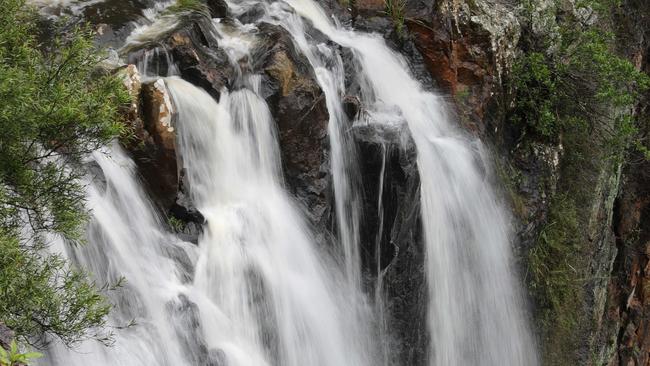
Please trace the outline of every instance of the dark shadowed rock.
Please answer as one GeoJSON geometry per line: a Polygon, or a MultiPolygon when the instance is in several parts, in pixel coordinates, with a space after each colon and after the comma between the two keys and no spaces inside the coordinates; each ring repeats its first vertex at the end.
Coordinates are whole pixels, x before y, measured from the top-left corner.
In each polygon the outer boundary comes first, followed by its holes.
{"type": "Polygon", "coordinates": [[[360,111],[361,106],[360,105],[360,101],[358,97],[349,95],[344,97],[343,102],[343,109],[345,113],[350,121],[354,121],[358,115],[360,111]]]}
{"type": "Polygon", "coordinates": [[[193,365],[217,366],[226,366],[225,358],[222,351],[209,348],[203,340],[203,333],[198,306],[194,303],[184,294],[180,294],[177,298],[172,300],[165,305],[169,316],[174,319],[173,324],[178,336],[181,341],[179,346],[185,351],[184,354],[193,365]]]}
{"type": "Polygon", "coordinates": [[[164,42],[173,59],[176,63],[182,78],[204,89],[218,99],[221,89],[229,84],[233,78],[234,71],[228,60],[227,55],[218,46],[217,40],[207,19],[201,17],[179,30],[170,35],[164,42]]]}
{"type": "Polygon", "coordinates": [[[225,18],[228,14],[228,6],[226,2],[222,0],[207,0],[206,4],[207,4],[210,14],[212,18],[225,18]]]}
{"type": "Polygon", "coordinates": [[[314,223],[324,224],[329,214],[329,209],[327,197],[329,163],[328,158],[328,141],[327,136],[328,114],[325,97],[314,77],[306,59],[295,50],[289,34],[283,28],[263,23],[260,27],[261,41],[253,53],[253,69],[263,73],[265,79],[263,91],[278,127],[284,173],[288,187],[305,205],[314,223]]]}
{"type": "Polygon", "coordinates": [[[370,126],[358,126],[353,129],[361,163],[360,168],[364,187],[363,206],[364,217],[361,224],[362,262],[364,274],[373,284],[382,275],[383,295],[386,302],[388,334],[392,335],[390,346],[392,360],[408,365],[425,365],[428,347],[426,315],[427,293],[423,240],[421,230],[419,175],[416,164],[415,146],[406,127],[370,126]],[[380,197],[382,204],[379,208],[380,197]]]}

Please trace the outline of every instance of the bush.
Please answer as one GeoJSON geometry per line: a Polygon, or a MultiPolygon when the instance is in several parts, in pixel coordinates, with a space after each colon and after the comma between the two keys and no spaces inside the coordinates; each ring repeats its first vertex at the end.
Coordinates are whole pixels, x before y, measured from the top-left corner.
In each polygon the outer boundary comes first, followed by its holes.
{"type": "MultiPolygon", "coordinates": [[[[514,92],[515,104],[512,113],[512,120],[522,126],[525,132],[547,141],[557,142],[564,131],[578,124],[583,124],[600,131],[606,131],[606,139],[622,140],[628,143],[636,131],[631,119],[632,109],[642,94],[650,85],[650,80],[647,75],[635,69],[629,61],[615,54],[612,49],[613,35],[592,19],[578,19],[564,15],[563,21],[559,25],[559,36],[555,38],[536,39],[532,36],[524,40],[527,50],[514,65],[511,80],[511,87],[514,92]]],[[[595,1],[580,1],[576,6],[583,9],[589,14],[608,10],[612,3],[608,0],[595,1]]]]}
{"type": "Polygon", "coordinates": [[[3,323],[14,331],[23,340],[39,346],[46,340],[36,336],[49,334],[57,337],[67,345],[73,345],[77,342],[89,338],[107,339],[110,334],[103,333],[102,328],[105,324],[105,318],[110,308],[104,299],[98,293],[93,283],[89,281],[84,273],[74,269],[59,255],[43,254],[21,247],[15,237],[0,232],[0,292],[2,300],[0,304],[0,317],[3,323]]]}
{"type": "Polygon", "coordinates": [[[89,337],[104,339],[106,335],[98,331],[105,323],[108,306],[86,274],[74,269],[60,256],[48,254],[43,233],[56,233],[81,242],[83,225],[87,216],[84,207],[84,190],[79,182],[84,170],[75,168],[86,154],[113,139],[124,131],[119,112],[122,105],[129,101],[129,95],[118,78],[98,69],[101,56],[93,46],[91,33],[87,28],[77,27],[54,40],[52,47],[44,47],[37,43],[37,14],[25,6],[24,0],[0,0],[0,125],[0,241],[0,321],[13,329],[20,340],[39,343],[48,335],[58,337],[68,346],[89,337]]]}

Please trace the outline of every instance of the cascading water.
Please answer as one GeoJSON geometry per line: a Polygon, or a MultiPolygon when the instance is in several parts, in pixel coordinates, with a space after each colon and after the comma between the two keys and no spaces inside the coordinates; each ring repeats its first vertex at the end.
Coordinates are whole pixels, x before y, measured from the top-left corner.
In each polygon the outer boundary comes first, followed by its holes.
{"type": "Polygon", "coordinates": [[[484,172],[485,162],[480,143],[469,141],[452,126],[440,98],[424,91],[408,72],[408,65],[400,56],[391,51],[380,37],[341,29],[330,22],[323,10],[312,1],[298,0],[287,0],[293,9],[336,43],[354,50],[359,67],[367,81],[363,95],[368,105],[387,105],[396,109],[396,119],[402,119],[407,123],[417,147],[421,187],[422,214],[427,253],[428,280],[430,289],[429,326],[431,334],[431,365],[536,365],[537,360],[532,338],[527,328],[521,298],[511,265],[509,227],[505,216],[496,199],[484,172]]]}
{"type": "MultiPolygon", "coordinates": [[[[308,59],[327,100],[336,221],[342,261],[317,247],[311,231],[283,187],[279,149],[273,120],[260,91],[260,78],[238,68],[237,91],[222,90],[219,102],[200,89],[174,76],[164,79],[178,112],[177,139],[192,200],[208,221],[196,248],[168,234],[134,175],[133,164],[118,147],[92,155],[106,179],[89,183],[88,200],[94,218],[87,231],[89,245],[77,248],[63,247],[73,261],[95,274],[98,283],[109,283],[124,275],[128,281],[124,289],[109,294],[115,307],[110,322],[119,325],[135,318],[137,326],[117,331],[116,344],[111,349],[85,342],[77,352],[53,344],[45,361],[52,365],[191,365],[366,366],[391,363],[384,335],[381,268],[374,269],[377,280],[373,302],[363,292],[360,258],[359,227],[362,216],[354,174],[357,161],[340,100],[345,93],[345,74],[339,47],[317,42],[307,34],[311,26],[338,45],[352,50],[362,102],[374,123],[406,124],[417,147],[417,162],[421,184],[421,216],[426,247],[429,299],[430,365],[536,366],[537,358],[511,262],[508,222],[488,182],[486,162],[480,143],[469,139],[454,128],[439,97],[424,91],[409,73],[407,63],[378,36],[347,30],[332,22],[313,0],[289,0],[270,3],[232,0],[228,5],[236,15],[260,5],[265,11],[260,21],[281,25],[290,33],[297,49],[308,59]]],[[[234,67],[252,43],[245,33],[256,25],[239,25],[243,32],[227,35],[216,21],[215,30],[234,67]]],[[[154,26],[130,36],[132,42],[146,33],[158,33],[154,26]]],[[[378,204],[382,212],[383,177],[378,204]]],[[[382,173],[386,165],[386,153],[383,149],[382,173]]],[[[171,58],[167,62],[175,75],[171,58]]]]}
{"type": "Polygon", "coordinates": [[[281,187],[279,152],[274,131],[274,123],[264,100],[252,90],[244,88],[230,94],[224,90],[217,105],[208,94],[181,80],[167,79],[179,111],[179,131],[181,150],[193,198],[208,221],[207,231],[200,243],[201,250],[194,281],[197,290],[205,294],[220,310],[225,318],[225,324],[204,325],[211,329],[221,329],[221,334],[213,334],[215,345],[224,351],[231,365],[370,365],[370,356],[359,340],[358,324],[348,311],[352,304],[346,295],[344,277],[337,274],[336,266],[316,250],[312,237],[293,204],[281,187]]]}
{"type": "Polygon", "coordinates": [[[115,284],[121,276],[128,278],[125,288],[110,293],[110,301],[115,305],[110,321],[110,325],[126,325],[134,318],[139,325],[120,331],[114,346],[109,348],[93,342],[85,342],[79,349],[69,350],[56,344],[50,348],[46,362],[55,365],[178,365],[187,364],[180,347],[184,337],[189,337],[191,333],[178,333],[179,328],[191,329],[192,325],[178,310],[188,305],[181,294],[189,291],[185,283],[190,275],[190,258],[196,257],[195,248],[184,243],[164,231],[161,223],[135,177],[135,165],[116,145],[106,152],[95,152],[92,158],[101,170],[101,175],[90,183],[87,190],[88,207],[92,210],[93,219],[86,232],[89,244],[82,246],[59,245],[59,249],[66,251],[69,258],[82,267],[92,272],[98,284],[115,284]]]}

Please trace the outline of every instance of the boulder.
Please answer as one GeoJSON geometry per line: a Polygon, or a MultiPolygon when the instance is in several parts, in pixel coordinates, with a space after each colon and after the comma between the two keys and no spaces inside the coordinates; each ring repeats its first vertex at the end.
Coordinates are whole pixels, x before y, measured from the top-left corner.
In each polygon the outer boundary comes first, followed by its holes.
{"type": "Polygon", "coordinates": [[[158,79],[142,83],[140,74],[135,66],[131,64],[117,71],[123,80],[125,86],[134,99],[133,103],[125,108],[123,114],[133,135],[132,139],[128,139],[122,142],[133,158],[138,168],[139,173],[154,201],[163,212],[180,221],[181,226],[171,227],[183,240],[196,243],[206,218],[196,209],[186,193],[187,184],[183,184],[183,171],[177,150],[175,129],[176,113],[172,98],[163,79],[158,79]]]}
{"type": "Polygon", "coordinates": [[[278,127],[283,169],[288,189],[304,204],[310,217],[315,224],[325,225],[329,217],[328,193],[329,181],[328,173],[329,169],[327,128],[329,118],[325,97],[313,74],[306,58],[295,50],[289,34],[280,27],[261,23],[259,32],[262,38],[252,56],[253,63],[250,67],[264,75],[263,91],[278,127]]]}

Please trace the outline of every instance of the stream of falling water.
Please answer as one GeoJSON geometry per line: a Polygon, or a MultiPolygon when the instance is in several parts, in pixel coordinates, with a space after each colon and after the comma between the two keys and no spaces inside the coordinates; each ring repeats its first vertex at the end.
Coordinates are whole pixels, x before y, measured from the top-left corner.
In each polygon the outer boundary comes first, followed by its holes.
{"type": "MultiPolygon", "coordinates": [[[[469,139],[453,126],[439,97],[423,90],[410,74],[407,62],[387,46],[381,37],[341,28],[312,0],[291,0],[272,2],[230,0],[229,5],[236,15],[259,5],[265,10],[261,21],[283,26],[291,35],[296,47],[308,60],[327,99],[337,234],[342,260],[320,250],[298,207],[283,189],[280,156],[274,121],[260,92],[260,77],[239,72],[238,91],[222,90],[219,103],[198,88],[176,77],[164,78],[178,111],[177,136],[192,199],[208,222],[196,248],[168,234],[137,180],[132,161],[116,146],[92,156],[105,179],[93,179],[88,186],[88,203],[94,218],[87,231],[89,245],[81,247],[60,246],[74,262],[94,273],[98,283],[113,282],[122,275],[129,280],[124,289],[110,294],[115,309],[110,322],[121,325],[135,318],[138,326],[118,331],[115,345],[110,349],[88,342],[73,351],[53,345],[45,362],[52,365],[70,365],[359,366],[390,365],[383,332],[383,311],[380,268],[373,302],[362,292],[359,245],[360,205],[354,175],[357,162],[341,103],[345,90],[344,66],[338,47],[321,43],[306,35],[312,26],[336,44],[352,50],[363,104],[369,115],[384,116],[375,122],[406,124],[417,147],[417,162],[421,183],[421,208],[429,289],[428,328],[430,334],[429,365],[535,366],[538,362],[533,340],[525,320],[524,305],[511,264],[509,224],[486,177],[489,168],[480,143],[469,139]]],[[[224,34],[215,21],[215,31],[221,35],[220,45],[237,65],[237,58],[249,51],[250,43],[242,34],[224,34]]],[[[381,176],[386,163],[383,149],[381,176]]]]}
{"type": "Polygon", "coordinates": [[[512,266],[508,221],[493,192],[486,175],[486,158],[479,141],[471,141],[454,128],[440,98],[424,91],[409,73],[406,61],[388,48],[381,37],[342,29],[331,22],[321,8],[312,1],[298,0],[286,0],[293,9],[336,43],[354,50],[359,70],[367,82],[362,93],[367,105],[387,105],[396,110],[396,119],[401,119],[407,124],[417,147],[418,156],[417,161],[421,182],[422,217],[426,246],[429,293],[429,330],[431,334],[430,365],[537,365],[537,359],[533,340],[526,323],[522,299],[512,266]]]}

